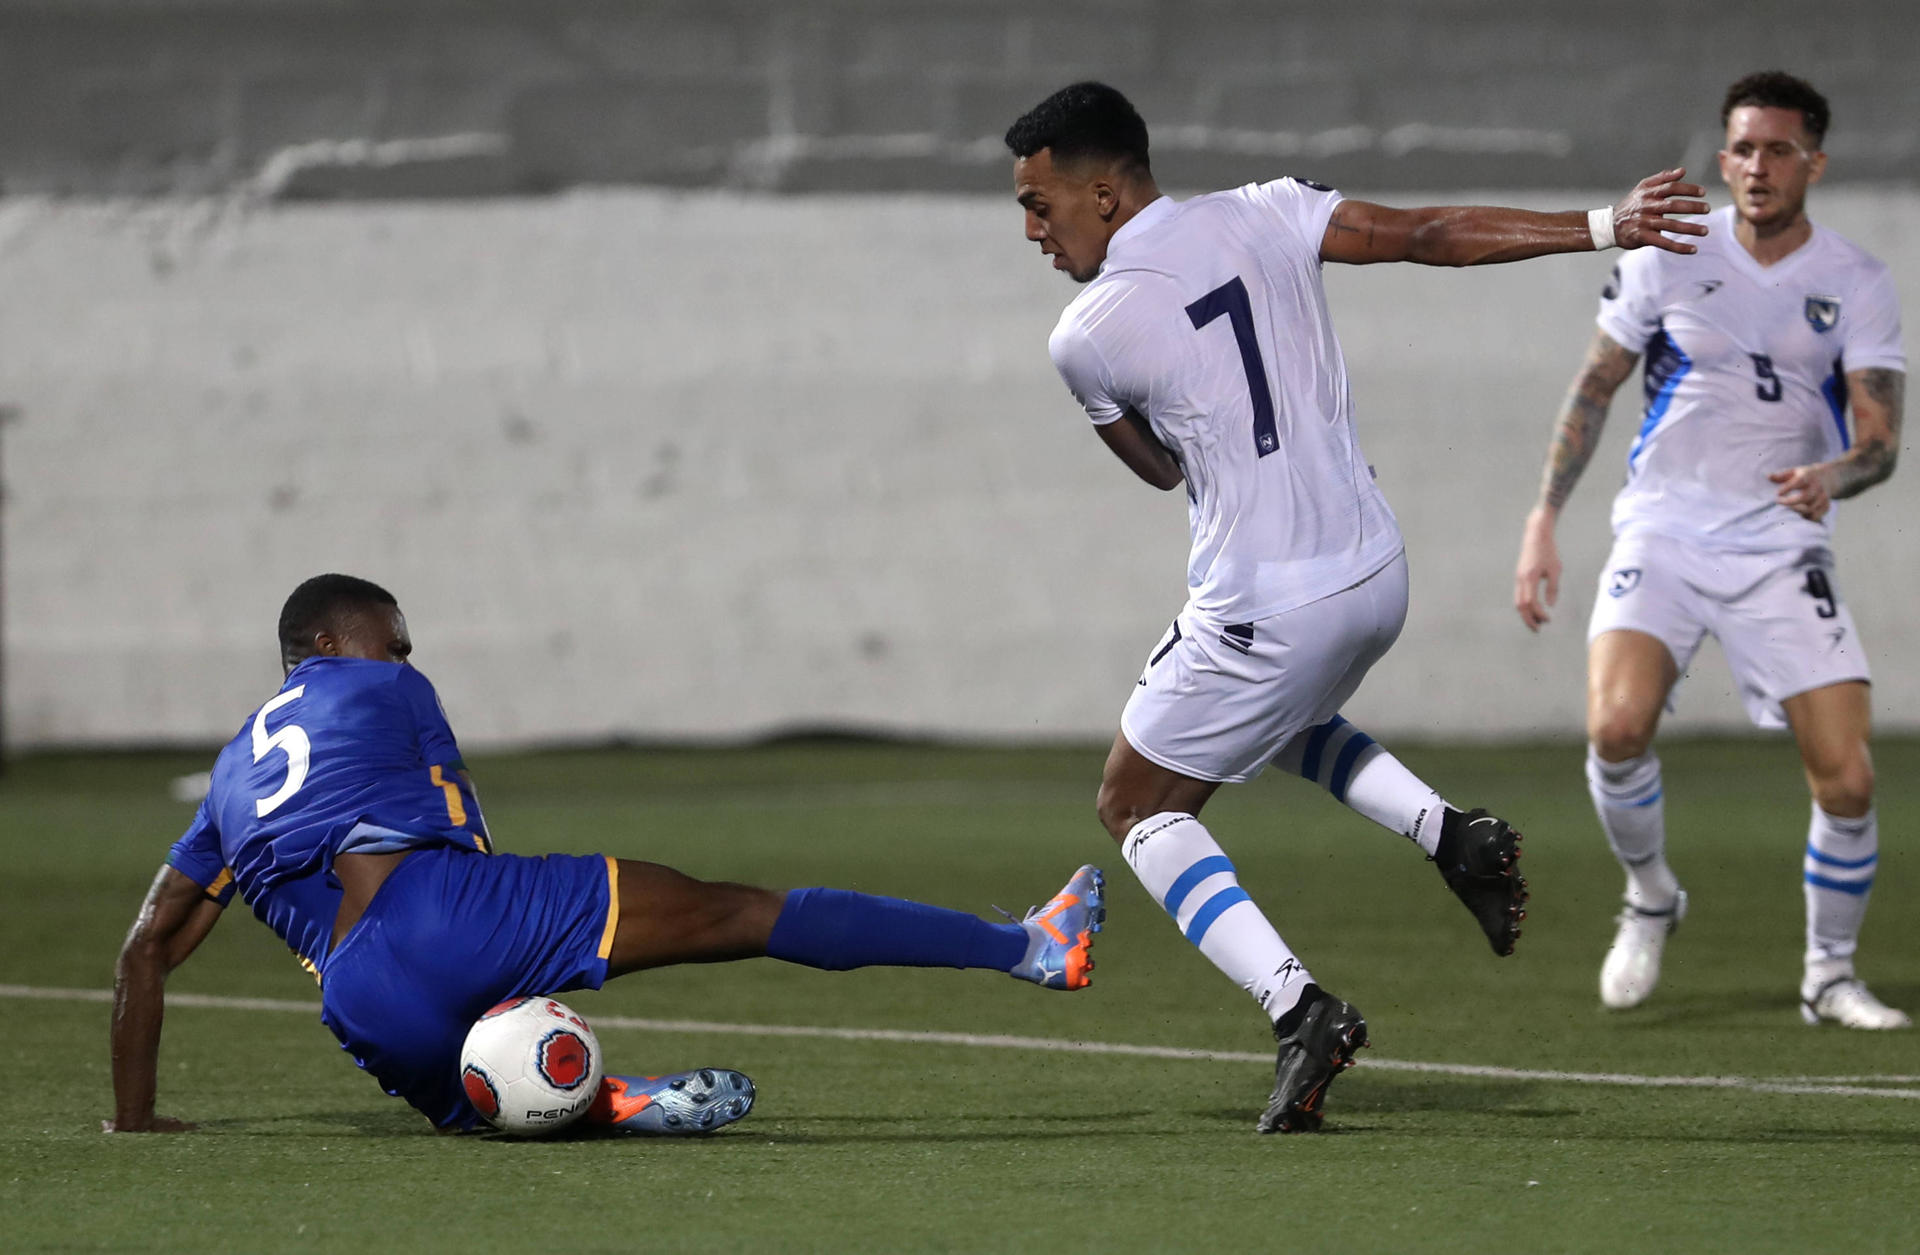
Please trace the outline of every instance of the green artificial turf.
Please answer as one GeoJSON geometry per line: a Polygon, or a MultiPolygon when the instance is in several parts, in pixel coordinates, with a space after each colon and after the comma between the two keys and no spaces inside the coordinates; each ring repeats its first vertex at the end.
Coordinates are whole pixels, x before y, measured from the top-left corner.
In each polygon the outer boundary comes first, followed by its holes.
{"type": "MultiPolygon", "coordinates": [[[[982,972],[872,970],[828,975],[766,960],[645,973],[567,999],[600,1027],[611,1067],[631,1072],[720,1064],[749,1071],[761,1090],[754,1114],[722,1135],[697,1141],[444,1139],[355,1070],[309,1010],[172,1007],[165,1032],[160,1110],[200,1122],[187,1136],[106,1137],[97,1124],[110,1111],[105,1004],[1,996],[0,1250],[630,1251],[639,1250],[1915,1251],[1920,1239],[1920,1088],[1911,1081],[1842,1082],[1917,1096],[1810,1095],[1395,1070],[1407,1062],[1655,1076],[1908,1077],[1920,1072],[1920,1036],[1804,1029],[1796,1016],[1806,795],[1790,745],[1741,739],[1663,745],[1672,862],[1694,899],[1655,1000],[1634,1014],[1601,1013],[1594,984],[1617,904],[1618,874],[1589,814],[1577,745],[1406,750],[1404,758],[1458,804],[1490,806],[1522,828],[1534,900],[1518,956],[1499,961],[1412,845],[1359,819],[1307,784],[1275,775],[1220,793],[1205,815],[1250,890],[1321,981],[1367,1013],[1375,1047],[1330,1090],[1323,1134],[1262,1139],[1251,1131],[1271,1080],[1265,1061],[1161,1058],[989,1046],[605,1027],[611,1017],[980,1034],[1258,1053],[1271,1049],[1258,1009],[1193,951],[1127,872],[1090,813],[1099,752],[805,743],[735,751],[634,751],[530,755],[474,763],[492,828],[502,849],[594,851],[658,860],[703,877],[851,887],[981,911],[1042,901],[1084,860],[1109,868],[1110,917],[1092,990],[1060,996],[982,972]]],[[[0,776],[0,984],[101,991],[136,904],[191,807],[168,799],[168,780],[207,765],[202,755],[28,757],[0,776]]],[[[1886,1001],[1920,1006],[1920,865],[1912,854],[1920,743],[1879,744],[1883,856],[1860,966],[1886,1001]]],[[[314,1003],[318,991],[268,932],[238,906],[170,984],[174,992],[314,1003]]]]}

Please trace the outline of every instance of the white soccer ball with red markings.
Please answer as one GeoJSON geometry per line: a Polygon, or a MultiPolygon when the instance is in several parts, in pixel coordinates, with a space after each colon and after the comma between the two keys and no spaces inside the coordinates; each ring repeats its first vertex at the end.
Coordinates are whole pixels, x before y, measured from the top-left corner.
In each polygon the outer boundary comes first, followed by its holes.
{"type": "Polygon", "coordinates": [[[595,1098],[603,1075],[602,1055],[596,1036],[582,1017],[554,998],[524,997],[502,1002],[486,1012],[469,1030],[461,1054],[461,1080],[469,1101],[492,1126],[514,1136],[537,1136],[560,1130],[583,1116],[595,1098]]]}

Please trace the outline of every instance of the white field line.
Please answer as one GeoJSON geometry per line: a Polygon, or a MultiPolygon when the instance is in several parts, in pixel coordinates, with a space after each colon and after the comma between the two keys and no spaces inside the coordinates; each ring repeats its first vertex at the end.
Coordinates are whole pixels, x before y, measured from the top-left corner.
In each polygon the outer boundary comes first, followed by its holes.
{"type": "MultiPolygon", "coordinates": [[[[1210,1050],[1000,1035],[820,1026],[741,1024],[693,1020],[666,1020],[617,1016],[593,1016],[595,1031],[613,1029],[658,1032],[890,1042],[1235,1063],[1270,1063],[1272,1053],[1210,1050]]],[[[1888,1088],[1887,1083],[1920,1083],[1920,1076],[1898,1075],[1761,1078],[1734,1076],[1693,1076],[1522,1069],[1495,1066],[1384,1059],[1367,1054],[1363,1061],[1369,1070],[1519,1081],[1645,1088],[1715,1089],[1774,1094],[1920,1099],[1920,1088],[1888,1088]]],[[[318,1014],[318,1001],[234,997],[170,992],[166,997],[169,1007],[318,1014]]],[[[45,988],[0,983],[0,998],[110,1003],[113,995],[108,990],[45,988]]]]}

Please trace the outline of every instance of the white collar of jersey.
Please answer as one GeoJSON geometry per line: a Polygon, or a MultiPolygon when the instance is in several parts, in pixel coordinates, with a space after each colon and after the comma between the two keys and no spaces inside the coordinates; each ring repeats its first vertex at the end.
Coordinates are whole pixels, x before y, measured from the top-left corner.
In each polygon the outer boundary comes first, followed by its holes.
{"type": "MultiPolygon", "coordinates": [[[[1140,210],[1116,231],[1109,241],[1108,254],[1110,259],[1115,250],[1131,237],[1149,229],[1173,211],[1177,204],[1167,196],[1163,194],[1140,210]]],[[[1102,270],[1107,265],[1103,261],[1102,270]]]]}

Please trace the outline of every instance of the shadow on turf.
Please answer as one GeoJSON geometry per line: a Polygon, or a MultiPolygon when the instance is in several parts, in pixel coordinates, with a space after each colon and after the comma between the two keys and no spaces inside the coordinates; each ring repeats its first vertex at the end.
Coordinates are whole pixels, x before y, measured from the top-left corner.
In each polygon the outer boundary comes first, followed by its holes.
{"type": "MultiPolygon", "coordinates": [[[[1707,1024],[1750,1027],[1756,1014],[1784,1026],[1801,1027],[1797,1001],[1792,990],[1773,986],[1762,989],[1733,990],[1715,994],[1685,994],[1657,997],[1642,1006],[1625,1011],[1596,1011],[1596,1017],[1608,1026],[1631,1030],[1707,1024]]],[[[1900,983],[1872,984],[1875,993],[1892,1006],[1912,1011],[1920,1002],[1920,986],[1900,983]]]]}

